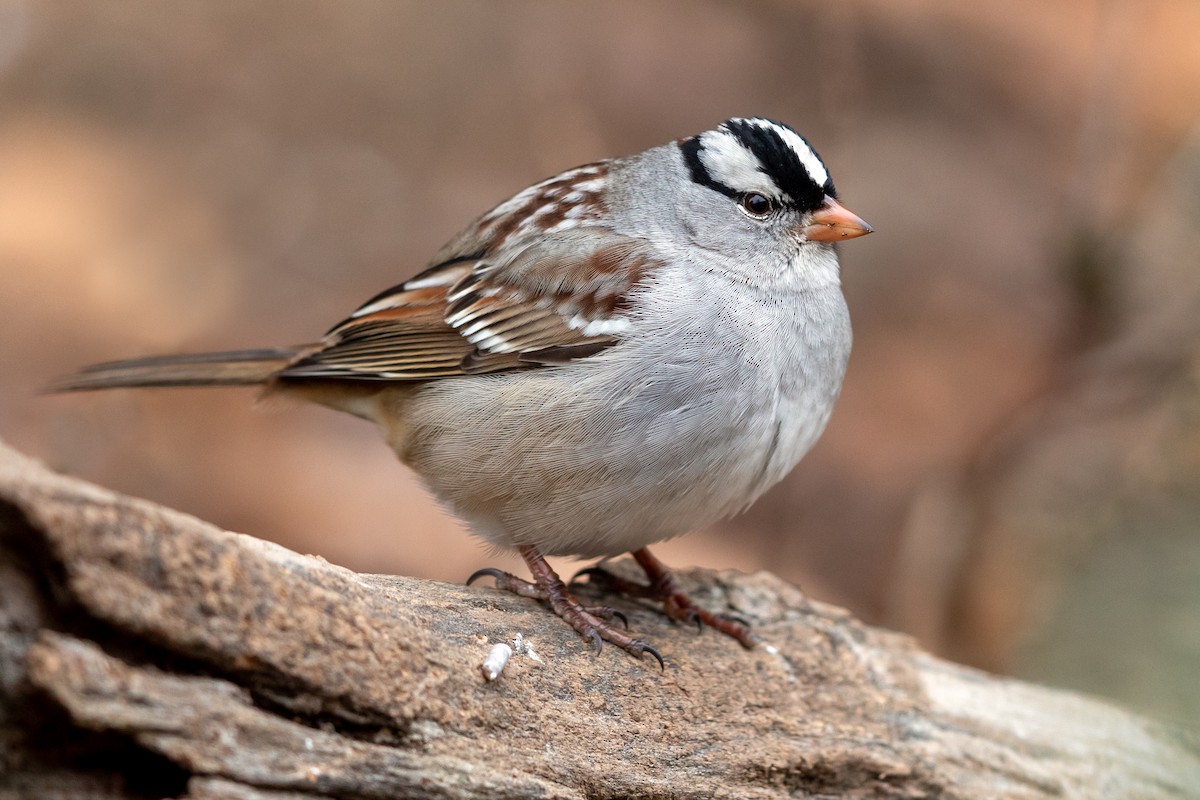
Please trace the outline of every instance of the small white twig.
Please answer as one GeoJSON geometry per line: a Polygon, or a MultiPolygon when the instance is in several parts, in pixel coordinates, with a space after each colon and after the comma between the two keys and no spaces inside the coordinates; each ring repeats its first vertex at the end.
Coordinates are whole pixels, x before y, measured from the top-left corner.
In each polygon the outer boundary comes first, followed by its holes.
{"type": "Polygon", "coordinates": [[[503,671],[513,653],[513,649],[508,644],[498,643],[493,646],[481,665],[481,670],[485,680],[490,682],[496,680],[503,671]]]}

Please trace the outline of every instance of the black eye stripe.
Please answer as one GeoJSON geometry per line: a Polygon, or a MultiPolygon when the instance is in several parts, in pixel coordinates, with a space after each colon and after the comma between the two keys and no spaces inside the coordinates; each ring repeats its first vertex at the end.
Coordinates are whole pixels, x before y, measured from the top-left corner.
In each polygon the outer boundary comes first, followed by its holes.
{"type": "Polygon", "coordinates": [[[697,135],[683,141],[680,146],[685,163],[688,167],[694,182],[732,198],[737,198],[740,193],[731,187],[715,179],[704,164],[699,154],[702,149],[701,135],[697,135]]]}

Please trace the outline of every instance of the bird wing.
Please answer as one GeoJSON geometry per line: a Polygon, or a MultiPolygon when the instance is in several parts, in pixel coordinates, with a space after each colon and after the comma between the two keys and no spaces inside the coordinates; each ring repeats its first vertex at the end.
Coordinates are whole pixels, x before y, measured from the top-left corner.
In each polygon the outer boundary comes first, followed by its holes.
{"type": "Polygon", "coordinates": [[[372,380],[421,380],[555,364],[589,356],[616,343],[628,325],[628,294],[657,263],[645,241],[597,227],[578,227],[516,241],[493,255],[470,255],[439,263],[411,279],[370,299],[349,317],[334,327],[315,348],[277,373],[276,377],[372,380]]]}

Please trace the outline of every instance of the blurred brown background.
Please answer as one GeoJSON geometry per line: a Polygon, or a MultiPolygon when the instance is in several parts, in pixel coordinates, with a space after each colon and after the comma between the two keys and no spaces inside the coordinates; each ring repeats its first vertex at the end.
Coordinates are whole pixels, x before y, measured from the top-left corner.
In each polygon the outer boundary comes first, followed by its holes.
{"type": "Polygon", "coordinates": [[[373,293],[408,277],[467,220],[529,183],[577,163],[637,151],[741,115],[772,115],[805,132],[829,163],[845,202],[880,231],[843,248],[844,280],[857,336],[843,397],[825,438],[789,479],[743,517],[656,549],[669,563],[773,570],[872,621],[911,631],[937,652],[991,669],[1107,695],[1147,712],[1200,725],[1200,128],[1200,2],[1185,0],[958,3],[951,0],[848,0],[838,3],[595,2],[109,3],[0,1],[0,436],[58,468],[357,569],[460,580],[481,564],[515,565],[490,553],[439,511],[366,423],[311,407],[255,407],[250,390],[167,390],[56,397],[35,394],[51,377],[92,361],[156,353],[308,342],[373,293]]]}

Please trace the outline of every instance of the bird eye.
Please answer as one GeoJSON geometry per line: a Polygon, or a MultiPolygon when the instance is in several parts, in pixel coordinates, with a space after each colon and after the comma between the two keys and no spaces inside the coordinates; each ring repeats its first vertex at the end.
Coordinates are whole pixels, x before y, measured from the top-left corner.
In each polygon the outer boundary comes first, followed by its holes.
{"type": "Polygon", "coordinates": [[[753,192],[742,194],[740,201],[740,205],[742,209],[752,216],[759,218],[765,217],[774,210],[774,203],[767,197],[759,193],[753,192]]]}

